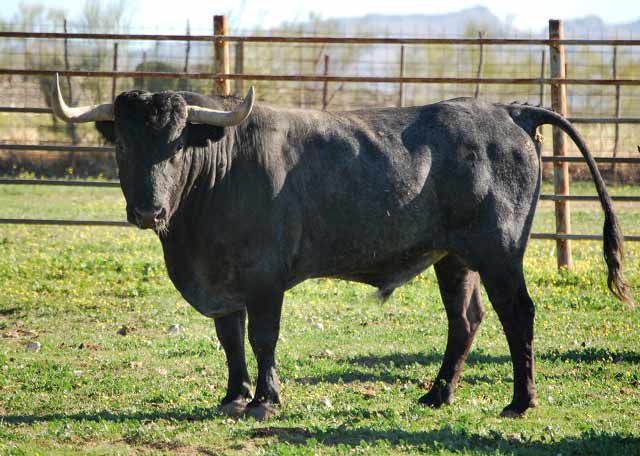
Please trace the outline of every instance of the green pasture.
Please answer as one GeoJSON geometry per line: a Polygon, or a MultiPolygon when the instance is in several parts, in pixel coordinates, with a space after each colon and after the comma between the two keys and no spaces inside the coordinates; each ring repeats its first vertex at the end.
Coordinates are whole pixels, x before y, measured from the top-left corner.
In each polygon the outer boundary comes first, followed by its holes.
{"type": "MultiPolygon", "coordinates": [[[[131,228],[106,228],[0,225],[0,455],[153,454],[309,455],[344,454],[383,455],[409,454],[528,455],[640,455],[640,309],[627,309],[607,292],[600,242],[573,242],[575,270],[556,272],[554,241],[531,241],[525,263],[529,289],[537,307],[536,326],[537,377],[540,406],[519,419],[501,419],[498,414],[511,398],[512,378],[508,348],[497,318],[486,298],[487,315],[470,356],[453,405],[435,411],[416,404],[437,373],[446,340],[446,320],[432,269],[397,291],[385,305],[372,298],[372,287],[334,280],[310,280],[287,292],[278,355],[284,402],[277,417],[264,422],[223,417],[215,410],[226,386],[225,357],[215,338],[214,324],[183,301],[166,276],[159,243],[152,233],[131,228]],[[40,351],[27,351],[26,344],[38,341],[40,351]],[[176,334],[166,330],[176,323],[182,329],[176,334]]],[[[0,217],[63,218],[124,220],[124,203],[119,189],[24,186],[0,185],[0,217]]],[[[575,233],[601,233],[603,216],[597,203],[572,204],[575,233]]],[[[640,301],[640,243],[627,243],[626,275],[640,301]]],[[[637,203],[615,204],[626,233],[640,235],[640,208],[637,203]]],[[[533,231],[553,232],[553,205],[540,202],[533,231]]],[[[611,194],[640,195],[640,187],[616,187],[611,194]]],[[[573,193],[595,194],[591,183],[572,185],[573,193]]],[[[255,373],[255,360],[249,355],[250,372],[255,373]]]]}

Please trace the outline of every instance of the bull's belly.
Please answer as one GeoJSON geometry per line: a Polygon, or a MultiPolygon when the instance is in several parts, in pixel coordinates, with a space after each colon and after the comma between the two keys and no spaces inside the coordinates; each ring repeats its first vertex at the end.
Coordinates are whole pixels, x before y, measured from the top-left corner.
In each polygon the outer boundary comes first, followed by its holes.
{"type": "Polygon", "coordinates": [[[353,257],[350,261],[342,261],[330,268],[310,274],[306,277],[329,277],[369,284],[379,289],[379,296],[385,299],[396,289],[412,279],[447,255],[447,250],[423,250],[410,252],[405,251],[384,257],[378,257],[370,256],[366,258],[353,257]]]}
{"type": "Polygon", "coordinates": [[[368,271],[364,271],[353,275],[347,274],[339,278],[367,283],[378,288],[378,292],[379,296],[385,299],[397,288],[401,286],[446,256],[447,252],[443,250],[432,250],[400,262],[395,260],[385,263],[374,265],[368,271]]]}

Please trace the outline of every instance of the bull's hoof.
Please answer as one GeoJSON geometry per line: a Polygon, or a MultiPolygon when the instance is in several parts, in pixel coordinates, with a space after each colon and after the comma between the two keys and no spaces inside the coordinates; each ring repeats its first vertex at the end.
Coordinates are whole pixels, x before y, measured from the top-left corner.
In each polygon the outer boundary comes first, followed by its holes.
{"type": "Polygon", "coordinates": [[[235,418],[241,417],[245,414],[247,406],[247,401],[238,399],[221,405],[219,407],[219,412],[227,416],[235,418]]]}
{"type": "Polygon", "coordinates": [[[513,402],[503,409],[500,415],[501,417],[510,418],[517,418],[522,417],[529,408],[537,407],[538,403],[537,398],[533,398],[526,402],[513,402]]]}
{"type": "Polygon", "coordinates": [[[439,408],[443,405],[447,404],[451,404],[453,401],[453,394],[446,388],[440,388],[434,387],[426,394],[422,396],[419,400],[419,404],[433,408],[439,408]]]}
{"type": "Polygon", "coordinates": [[[268,403],[260,403],[248,406],[245,413],[247,417],[251,417],[258,421],[263,421],[273,417],[277,414],[277,410],[272,404],[268,403]]]}

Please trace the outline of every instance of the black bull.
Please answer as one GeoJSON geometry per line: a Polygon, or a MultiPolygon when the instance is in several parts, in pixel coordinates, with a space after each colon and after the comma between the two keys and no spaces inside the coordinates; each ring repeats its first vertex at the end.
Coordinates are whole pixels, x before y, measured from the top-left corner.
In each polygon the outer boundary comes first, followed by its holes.
{"type": "Polygon", "coordinates": [[[433,264],[450,326],[443,362],[432,388],[419,402],[436,407],[452,401],[454,389],[484,313],[479,290],[482,282],[504,328],[512,358],[515,394],[502,415],[515,417],[536,404],[533,345],[534,307],[523,277],[523,259],[540,190],[541,169],[537,127],[550,123],[563,129],[578,146],[591,171],[605,215],[604,248],[609,287],[618,298],[631,302],[622,274],[622,235],[602,178],[583,140],[563,117],[544,109],[519,104],[503,105],[461,98],[419,107],[333,112],[283,109],[257,104],[247,119],[230,128],[189,122],[188,106],[215,108],[234,106],[238,100],[206,97],[191,93],[128,91],[117,97],[113,110],[113,121],[97,122],[98,129],[116,145],[120,177],[130,222],[158,232],[170,278],[187,301],[203,314],[214,318],[217,334],[227,356],[229,385],[221,409],[228,414],[248,413],[259,419],[270,415],[281,399],[274,358],[284,291],[311,277],[335,277],[374,285],[383,297],[433,264]],[[245,320],[248,315],[248,337],[258,363],[257,385],[252,401],[244,350],[245,320]]]}

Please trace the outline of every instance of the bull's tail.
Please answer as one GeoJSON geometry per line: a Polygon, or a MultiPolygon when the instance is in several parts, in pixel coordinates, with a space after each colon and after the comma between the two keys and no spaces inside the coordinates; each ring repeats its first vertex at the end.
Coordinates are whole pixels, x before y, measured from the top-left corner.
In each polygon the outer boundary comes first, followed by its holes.
{"type": "Polygon", "coordinates": [[[524,105],[506,105],[507,109],[513,120],[530,134],[535,133],[537,127],[544,124],[550,124],[561,128],[575,143],[585,159],[593,178],[605,217],[603,232],[603,250],[604,258],[608,268],[608,286],[615,297],[633,307],[633,302],[628,284],[623,275],[622,266],[624,255],[623,244],[624,238],[617,217],[614,212],[611,199],[607,192],[605,184],[593,157],[582,139],[570,122],[560,115],[552,111],[542,108],[524,105]]]}

